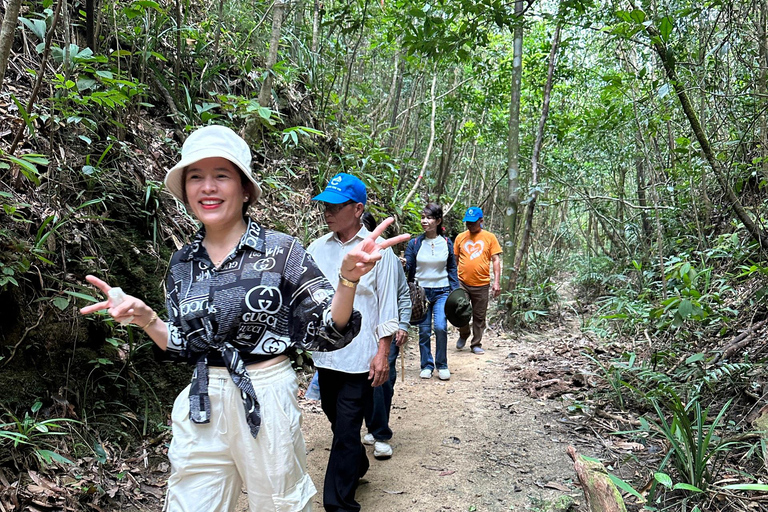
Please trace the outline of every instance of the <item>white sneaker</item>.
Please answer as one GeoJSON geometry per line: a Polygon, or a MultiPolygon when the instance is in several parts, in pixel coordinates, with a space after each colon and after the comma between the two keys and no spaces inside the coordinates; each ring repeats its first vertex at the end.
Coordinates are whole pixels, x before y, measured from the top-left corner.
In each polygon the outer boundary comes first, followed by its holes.
{"type": "Polygon", "coordinates": [[[425,379],[430,379],[432,376],[433,370],[428,368],[421,370],[420,374],[420,378],[425,379]]]}
{"type": "Polygon", "coordinates": [[[438,369],[438,375],[440,380],[449,380],[451,376],[449,369],[445,368],[443,369],[438,369]]]}
{"type": "Polygon", "coordinates": [[[374,445],[376,441],[374,437],[370,432],[363,437],[362,443],[365,445],[370,445],[370,446],[374,445]]]}
{"type": "Polygon", "coordinates": [[[375,441],[374,446],[374,457],[377,459],[387,459],[391,457],[393,453],[392,446],[391,448],[390,444],[384,441],[375,441]]]}

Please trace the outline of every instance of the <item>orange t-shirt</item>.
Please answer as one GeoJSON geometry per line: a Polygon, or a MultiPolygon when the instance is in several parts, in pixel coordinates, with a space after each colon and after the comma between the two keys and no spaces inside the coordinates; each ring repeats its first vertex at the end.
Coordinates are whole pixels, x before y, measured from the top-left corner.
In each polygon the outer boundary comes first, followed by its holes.
{"type": "Polygon", "coordinates": [[[468,230],[458,235],[454,243],[454,250],[457,262],[459,280],[469,286],[482,286],[490,284],[490,269],[491,257],[502,252],[500,245],[495,235],[482,229],[480,232],[473,235],[468,230]]]}

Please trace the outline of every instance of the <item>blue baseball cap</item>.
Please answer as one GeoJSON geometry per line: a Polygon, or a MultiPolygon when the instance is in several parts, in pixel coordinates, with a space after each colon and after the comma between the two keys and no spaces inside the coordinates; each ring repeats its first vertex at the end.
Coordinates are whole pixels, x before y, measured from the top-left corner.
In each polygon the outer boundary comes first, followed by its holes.
{"type": "Polygon", "coordinates": [[[475,222],[482,218],[483,218],[483,212],[481,208],[477,207],[470,207],[466,212],[462,222],[475,222]]]}
{"type": "Polygon", "coordinates": [[[332,178],[322,193],[312,198],[314,201],[320,201],[332,204],[340,204],[351,200],[357,203],[366,204],[367,200],[366,185],[358,178],[346,173],[339,173],[332,178]]]}

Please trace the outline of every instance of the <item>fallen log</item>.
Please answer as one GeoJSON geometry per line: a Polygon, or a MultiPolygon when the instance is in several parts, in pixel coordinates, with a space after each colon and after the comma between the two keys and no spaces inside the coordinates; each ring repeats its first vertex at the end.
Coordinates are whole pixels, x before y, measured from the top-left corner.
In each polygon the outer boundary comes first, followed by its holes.
{"type": "Polygon", "coordinates": [[[734,338],[727,347],[724,348],[721,353],[716,356],[713,363],[717,363],[720,359],[728,359],[733,356],[736,352],[740,350],[750,343],[753,339],[753,335],[768,322],[768,318],[767,318],[753,324],[743,332],[734,338]]]}
{"type": "Polygon", "coordinates": [[[567,452],[574,462],[574,468],[584,493],[590,512],[627,512],[620,492],[608,476],[607,471],[601,463],[588,460],[577,454],[574,447],[568,446],[567,452]]]}

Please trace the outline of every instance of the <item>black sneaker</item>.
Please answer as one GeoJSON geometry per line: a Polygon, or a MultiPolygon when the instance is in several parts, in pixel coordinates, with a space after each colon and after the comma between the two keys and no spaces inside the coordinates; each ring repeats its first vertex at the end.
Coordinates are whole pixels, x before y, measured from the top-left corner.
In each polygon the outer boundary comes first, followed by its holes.
{"type": "Polygon", "coordinates": [[[459,350],[464,348],[466,344],[466,340],[463,338],[459,337],[456,343],[456,349],[458,349],[459,350]]]}

